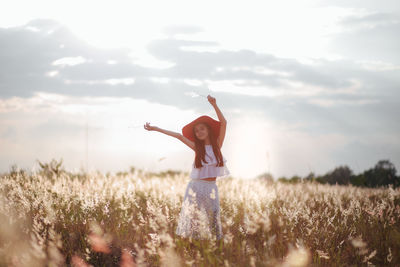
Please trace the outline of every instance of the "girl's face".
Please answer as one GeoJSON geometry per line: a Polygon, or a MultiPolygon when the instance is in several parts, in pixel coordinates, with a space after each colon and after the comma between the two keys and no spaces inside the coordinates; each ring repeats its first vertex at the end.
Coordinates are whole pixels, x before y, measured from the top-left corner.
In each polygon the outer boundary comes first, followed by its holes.
{"type": "Polygon", "coordinates": [[[208,130],[206,126],[202,123],[199,123],[194,127],[194,131],[196,136],[199,140],[205,140],[208,136],[208,130]]]}

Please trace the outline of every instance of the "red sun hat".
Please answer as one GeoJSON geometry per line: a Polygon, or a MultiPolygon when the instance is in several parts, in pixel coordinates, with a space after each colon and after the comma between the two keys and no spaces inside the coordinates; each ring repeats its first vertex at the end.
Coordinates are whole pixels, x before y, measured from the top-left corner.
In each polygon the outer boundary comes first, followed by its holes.
{"type": "Polygon", "coordinates": [[[216,139],[219,135],[220,127],[221,123],[219,121],[215,120],[208,116],[201,116],[196,119],[183,127],[182,129],[182,133],[185,137],[194,142],[195,138],[193,132],[193,127],[198,123],[204,123],[208,124],[213,132],[216,139]]]}

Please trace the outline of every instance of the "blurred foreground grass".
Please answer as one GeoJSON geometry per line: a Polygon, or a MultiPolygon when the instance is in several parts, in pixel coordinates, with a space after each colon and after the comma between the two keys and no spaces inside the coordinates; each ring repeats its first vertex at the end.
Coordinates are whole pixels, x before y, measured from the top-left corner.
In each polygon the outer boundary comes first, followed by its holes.
{"type": "Polygon", "coordinates": [[[227,178],[217,180],[221,207],[221,218],[224,236],[223,242],[207,241],[199,242],[182,239],[174,235],[185,188],[190,178],[185,174],[170,173],[162,177],[135,171],[122,175],[106,175],[99,173],[72,175],[68,173],[46,174],[7,173],[0,178],[0,266],[209,266],[350,266],[371,265],[400,266],[400,189],[385,188],[375,189],[306,183],[292,184],[273,183],[262,179],[246,180],[227,178]]]}

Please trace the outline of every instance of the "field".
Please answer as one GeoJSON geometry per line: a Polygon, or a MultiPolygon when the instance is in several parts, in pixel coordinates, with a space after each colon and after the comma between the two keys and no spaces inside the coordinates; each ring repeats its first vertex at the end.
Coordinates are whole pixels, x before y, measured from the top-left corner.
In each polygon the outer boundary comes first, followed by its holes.
{"type": "Polygon", "coordinates": [[[121,175],[105,175],[97,172],[81,175],[62,173],[56,176],[41,174],[9,173],[2,176],[0,186],[0,266],[200,266],[377,266],[400,266],[400,189],[385,188],[373,189],[334,185],[326,185],[309,183],[285,184],[259,179],[246,180],[230,178],[217,179],[221,206],[221,218],[224,236],[223,242],[185,240],[174,235],[185,189],[189,179],[186,173],[160,176],[137,171],[121,175]]]}

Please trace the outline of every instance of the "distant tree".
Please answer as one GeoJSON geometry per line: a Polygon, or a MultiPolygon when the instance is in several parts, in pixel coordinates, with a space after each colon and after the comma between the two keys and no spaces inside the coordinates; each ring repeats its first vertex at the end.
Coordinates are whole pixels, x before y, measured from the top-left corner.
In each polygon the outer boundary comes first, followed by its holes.
{"type": "Polygon", "coordinates": [[[317,176],[315,179],[316,182],[323,184],[327,183],[327,182],[324,178],[324,176],[317,176]]]}
{"type": "Polygon", "coordinates": [[[303,178],[304,180],[308,182],[312,182],[315,181],[316,178],[314,172],[310,172],[308,175],[303,178]]]}
{"type": "Polygon", "coordinates": [[[291,183],[297,183],[302,181],[302,178],[300,176],[296,175],[294,175],[294,177],[293,175],[289,181],[291,183]]]}
{"type": "Polygon", "coordinates": [[[330,184],[337,184],[335,183],[342,185],[348,185],[353,174],[352,170],[346,165],[342,166],[337,167],[333,170],[324,175],[323,179],[330,184]]]}
{"type": "Polygon", "coordinates": [[[134,166],[131,166],[129,172],[132,174],[134,174],[136,169],[134,166]]]}
{"type": "Polygon", "coordinates": [[[160,172],[154,175],[162,177],[170,176],[174,176],[179,175],[183,172],[180,170],[174,170],[168,169],[168,170],[160,172]]]}
{"type": "Polygon", "coordinates": [[[366,178],[364,174],[365,173],[360,173],[362,174],[354,175],[350,178],[350,180],[351,184],[355,186],[359,186],[363,187],[367,186],[366,182],[366,178]]]}
{"type": "Polygon", "coordinates": [[[119,176],[128,176],[129,174],[129,172],[127,171],[120,171],[116,172],[116,175],[119,176]]]}
{"type": "Polygon", "coordinates": [[[396,176],[397,171],[393,163],[392,163],[388,160],[381,160],[374,166],[375,167],[368,170],[367,170],[363,173],[365,177],[365,182],[367,186],[372,187],[385,186],[391,184],[395,187],[398,187],[400,184],[400,177],[396,176]]]}
{"type": "Polygon", "coordinates": [[[290,181],[284,176],[282,176],[278,178],[278,182],[286,183],[290,181]]]}
{"type": "Polygon", "coordinates": [[[272,174],[271,174],[267,172],[266,172],[264,173],[263,173],[257,176],[256,178],[270,183],[274,182],[274,178],[273,178],[272,174]]]}

